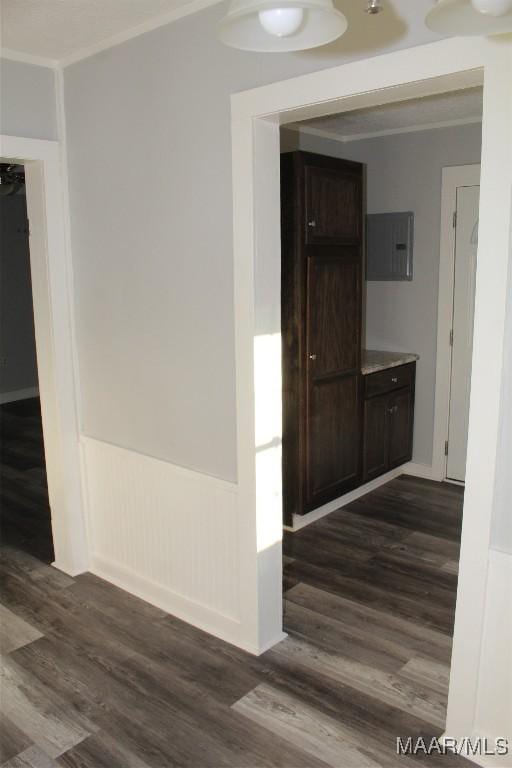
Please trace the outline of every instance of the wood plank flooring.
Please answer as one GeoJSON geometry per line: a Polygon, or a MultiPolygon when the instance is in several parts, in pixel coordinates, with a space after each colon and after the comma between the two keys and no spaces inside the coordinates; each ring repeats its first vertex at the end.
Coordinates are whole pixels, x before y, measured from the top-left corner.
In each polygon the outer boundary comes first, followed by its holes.
{"type": "Polygon", "coordinates": [[[458,756],[396,756],[396,737],[441,735],[444,723],[454,610],[462,495],[459,488],[402,477],[284,540],[285,627],[289,637],[258,659],[190,626],[89,574],[72,579],[4,541],[0,566],[3,633],[0,753],[4,768],[196,768],[281,766],[285,768],[365,768],[425,765],[459,766],[471,765],[458,756]]]}

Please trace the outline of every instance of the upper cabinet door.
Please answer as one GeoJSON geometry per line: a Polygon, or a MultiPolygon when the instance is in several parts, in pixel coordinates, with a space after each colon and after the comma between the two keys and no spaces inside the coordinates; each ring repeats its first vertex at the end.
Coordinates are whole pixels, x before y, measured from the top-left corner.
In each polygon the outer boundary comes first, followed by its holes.
{"type": "Polygon", "coordinates": [[[339,245],[356,243],[361,240],[362,226],[362,189],[360,169],[352,171],[350,165],[343,168],[306,165],[305,171],[306,201],[306,226],[305,239],[307,245],[339,245]]]}

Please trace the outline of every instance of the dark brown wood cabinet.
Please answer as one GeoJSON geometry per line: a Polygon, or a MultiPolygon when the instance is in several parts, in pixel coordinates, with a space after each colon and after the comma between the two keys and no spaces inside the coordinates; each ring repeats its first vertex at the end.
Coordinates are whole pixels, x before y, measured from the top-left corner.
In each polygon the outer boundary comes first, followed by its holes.
{"type": "Polygon", "coordinates": [[[415,362],[364,376],[364,393],[363,481],[366,482],[410,460],[412,456],[413,422],[415,382],[415,362]]]}
{"type": "Polygon", "coordinates": [[[305,189],[306,200],[305,221],[306,228],[305,237],[307,245],[342,245],[360,242],[362,231],[362,204],[361,189],[362,173],[357,171],[354,163],[315,155],[309,155],[309,164],[305,153],[300,153],[304,159],[305,189]],[[316,162],[311,159],[316,157],[316,162]]]}
{"type": "Polygon", "coordinates": [[[387,436],[388,424],[388,398],[386,394],[365,400],[364,404],[363,471],[364,480],[368,481],[387,471],[388,465],[388,440],[387,436]]]}
{"type": "Polygon", "coordinates": [[[363,209],[361,164],[302,152],[281,155],[282,238],[282,328],[283,350],[283,498],[285,522],[291,523],[293,514],[303,514],[357,486],[361,478],[362,399],[361,393],[362,261],[362,235],[363,209]]]}

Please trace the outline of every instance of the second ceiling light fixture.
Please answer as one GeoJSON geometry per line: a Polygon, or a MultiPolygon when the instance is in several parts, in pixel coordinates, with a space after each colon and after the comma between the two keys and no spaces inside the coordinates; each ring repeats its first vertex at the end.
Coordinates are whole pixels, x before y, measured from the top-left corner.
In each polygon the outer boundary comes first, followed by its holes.
{"type": "MultiPolygon", "coordinates": [[[[332,0],[231,0],[228,10],[219,27],[219,37],[226,45],[243,50],[263,52],[289,52],[319,47],[337,39],[347,30],[348,22],[343,13],[335,8],[332,0]]],[[[438,0],[426,17],[426,25],[435,32],[446,35],[491,35],[512,32],[512,0],[438,0]]],[[[375,14],[382,10],[381,0],[367,0],[366,13],[375,14]]]]}

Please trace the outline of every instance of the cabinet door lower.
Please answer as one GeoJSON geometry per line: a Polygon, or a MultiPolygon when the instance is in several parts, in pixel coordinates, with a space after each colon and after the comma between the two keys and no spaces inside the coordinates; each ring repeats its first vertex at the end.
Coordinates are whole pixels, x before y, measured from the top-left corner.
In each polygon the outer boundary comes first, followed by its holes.
{"type": "Polygon", "coordinates": [[[382,474],[387,470],[388,458],[388,443],[387,430],[388,408],[388,395],[384,395],[365,400],[364,406],[364,433],[363,456],[363,481],[368,481],[382,474]]]}
{"type": "Polygon", "coordinates": [[[389,419],[388,423],[389,437],[389,467],[392,468],[410,460],[412,455],[413,403],[412,393],[410,389],[406,389],[397,392],[389,396],[389,419]]]}
{"type": "Polygon", "coordinates": [[[312,509],[342,494],[356,485],[360,475],[359,461],[360,439],[359,379],[356,373],[347,375],[318,381],[311,389],[309,401],[307,455],[307,508],[312,509]]]}

